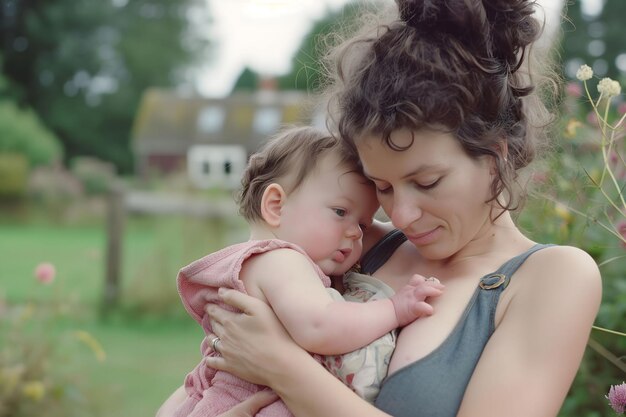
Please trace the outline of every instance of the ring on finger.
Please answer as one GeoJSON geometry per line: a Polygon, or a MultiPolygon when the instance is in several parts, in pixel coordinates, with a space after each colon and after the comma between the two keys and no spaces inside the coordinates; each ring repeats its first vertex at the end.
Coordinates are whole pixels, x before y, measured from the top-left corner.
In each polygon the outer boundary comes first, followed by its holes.
{"type": "Polygon", "coordinates": [[[218,348],[218,343],[222,342],[220,338],[216,336],[216,337],[212,339],[210,343],[211,345],[212,350],[216,353],[219,354],[221,353],[218,348]]]}

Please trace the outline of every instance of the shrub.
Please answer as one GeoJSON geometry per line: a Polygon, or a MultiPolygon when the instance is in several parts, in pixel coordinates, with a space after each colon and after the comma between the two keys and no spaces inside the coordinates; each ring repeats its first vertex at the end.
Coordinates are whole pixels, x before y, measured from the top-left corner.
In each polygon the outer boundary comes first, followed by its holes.
{"type": "Polygon", "coordinates": [[[72,174],[82,183],[84,190],[87,195],[102,195],[109,191],[111,183],[115,180],[116,176],[115,166],[111,163],[105,162],[93,157],[77,157],[72,160],[71,169],[72,174]]]}
{"type": "Polygon", "coordinates": [[[35,271],[35,277],[38,282],[39,297],[22,303],[10,304],[0,297],[0,385],[0,417],[29,417],[36,416],[59,417],[82,417],[96,413],[97,405],[88,389],[89,385],[76,362],[72,360],[79,347],[86,346],[93,351],[97,361],[105,361],[105,354],[97,340],[86,331],[64,328],[65,319],[80,314],[66,297],[57,301],[50,297],[49,292],[54,289],[55,270],[53,265],[44,262],[35,271]]]}
{"type": "Polygon", "coordinates": [[[561,123],[561,136],[553,159],[549,161],[545,171],[535,177],[540,198],[532,201],[519,220],[523,227],[528,229],[536,240],[577,246],[588,252],[599,264],[603,282],[603,299],[596,321],[597,325],[591,335],[584,358],[574,383],[559,415],[564,416],[593,417],[612,414],[606,396],[611,386],[624,380],[626,365],[623,353],[626,349],[624,318],[626,314],[626,282],[623,277],[626,266],[626,146],[624,139],[625,112],[611,100],[620,93],[619,83],[605,78],[598,83],[598,98],[589,92],[588,82],[594,76],[590,68],[585,66],[578,76],[582,84],[568,86],[564,106],[565,113],[561,123]],[[578,97],[583,90],[589,103],[581,103],[578,97]],[[585,109],[591,107],[591,112],[587,115],[585,109]]]}
{"type": "Polygon", "coordinates": [[[29,168],[28,161],[24,155],[16,153],[0,153],[0,199],[13,199],[21,197],[25,194],[29,168]]]}
{"type": "Polygon", "coordinates": [[[14,103],[6,101],[0,101],[0,153],[16,153],[24,155],[27,159],[31,167],[46,165],[58,160],[62,157],[62,149],[59,141],[54,134],[47,129],[33,112],[19,109],[14,103]]]}

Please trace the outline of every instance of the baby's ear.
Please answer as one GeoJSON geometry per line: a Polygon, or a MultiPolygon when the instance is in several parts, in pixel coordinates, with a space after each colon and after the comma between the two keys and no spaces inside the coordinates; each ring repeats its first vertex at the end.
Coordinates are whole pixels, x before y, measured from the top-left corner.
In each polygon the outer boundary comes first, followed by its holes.
{"type": "Polygon", "coordinates": [[[286,194],[282,186],[276,183],[272,183],[266,187],[262,196],[261,203],[261,213],[264,220],[269,226],[278,227],[280,224],[281,213],[282,207],[286,199],[286,194]]]}

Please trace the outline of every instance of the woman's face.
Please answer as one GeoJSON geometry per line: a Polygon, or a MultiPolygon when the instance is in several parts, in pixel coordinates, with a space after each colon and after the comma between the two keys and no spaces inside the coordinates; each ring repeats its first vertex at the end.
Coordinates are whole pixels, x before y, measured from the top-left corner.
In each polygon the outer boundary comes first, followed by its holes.
{"type": "Polygon", "coordinates": [[[491,226],[489,197],[493,165],[488,157],[473,159],[466,154],[458,141],[452,134],[426,129],[413,132],[404,129],[393,132],[391,140],[400,147],[408,146],[414,140],[408,149],[401,151],[393,150],[376,136],[364,137],[356,146],[366,174],[376,185],[377,195],[384,210],[396,228],[400,229],[427,259],[445,259],[455,254],[469,243],[488,232],[491,226]]]}

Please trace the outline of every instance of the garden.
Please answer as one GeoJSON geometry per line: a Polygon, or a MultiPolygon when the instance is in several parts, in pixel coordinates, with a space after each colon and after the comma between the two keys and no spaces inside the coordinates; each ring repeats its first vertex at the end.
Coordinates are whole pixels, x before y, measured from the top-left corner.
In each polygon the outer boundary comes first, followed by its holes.
{"type": "MultiPolygon", "coordinates": [[[[140,178],[134,174],[132,140],[133,123],[143,92],[156,85],[174,89],[186,85],[173,75],[189,70],[207,42],[187,34],[186,11],[202,9],[196,0],[84,2],[64,0],[22,6],[20,2],[6,2],[11,30],[0,31],[0,38],[7,47],[0,54],[0,417],[83,417],[152,416],[200,359],[201,328],[185,313],[174,284],[179,268],[212,251],[245,238],[247,230],[244,222],[233,213],[219,218],[184,214],[124,212],[113,262],[111,255],[111,197],[116,190],[155,192],[218,203],[232,202],[230,191],[193,189],[184,173],[140,178]],[[111,294],[110,270],[119,278],[111,294]],[[97,75],[100,69],[112,75],[108,78],[97,75]]],[[[610,39],[622,40],[620,21],[626,2],[608,0],[596,16],[580,12],[584,2],[572,2],[568,13],[577,29],[564,34],[563,70],[568,76],[558,93],[558,118],[552,126],[550,142],[520,181],[529,193],[522,210],[514,214],[518,224],[533,241],[578,246],[593,256],[602,271],[603,299],[582,363],[558,417],[606,417],[626,413],[626,102],[623,91],[626,56],[610,39]],[[612,71],[607,62],[621,58],[620,72],[612,71]]],[[[318,21],[295,57],[293,71],[278,83],[304,89],[320,84],[300,75],[320,63],[313,42],[341,12],[318,21]]],[[[234,90],[257,85],[254,72],[246,68],[234,90]]]]}
{"type": "MultiPolygon", "coordinates": [[[[1,283],[0,306],[0,416],[74,416],[152,415],[199,359],[198,345],[203,332],[193,321],[188,319],[178,299],[174,278],[180,267],[210,251],[241,238],[246,228],[236,217],[220,220],[174,215],[127,215],[122,245],[120,302],[112,309],[102,310],[107,244],[106,219],[107,187],[91,185],[90,192],[57,198],[64,183],[53,182],[54,175],[46,175],[46,189],[34,186],[27,198],[4,200],[0,222],[1,283]],[[46,193],[58,186],[57,193],[46,193]]],[[[604,290],[602,305],[581,367],[560,415],[590,417],[612,415],[608,396],[617,410],[623,412],[626,372],[624,322],[626,315],[626,215],[624,202],[626,181],[624,129],[625,105],[614,98],[620,93],[619,84],[594,80],[585,71],[567,85],[562,105],[566,111],[555,127],[556,140],[548,157],[541,159],[534,173],[527,178],[530,194],[517,223],[537,241],[578,246],[590,253],[601,267],[604,290]]],[[[96,166],[73,175],[89,191],[90,172],[99,171],[96,166]]],[[[227,193],[205,193],[204,198],[229,198],[227,193]]]]}
{"type": "Polygon", "coordinates": [[[0,272],[2,292],[0,300],[0,416],[110,416],[127,415],[152,416],[170,393],[182,383],[184,376],[198,361],[202,330],[187,316],[178,299],[174,278],[179,267],[219,245],[219,241],[212,238],[221,232],[202,219],[167,218],[129,218],[124,239],[122,300],[115,310],[104,315],[101,310],[104,279],[105,229],[102,224],[72,224],[41,221],[31,223],[7,222],[7,215],[0,224],[0,272]]]}

